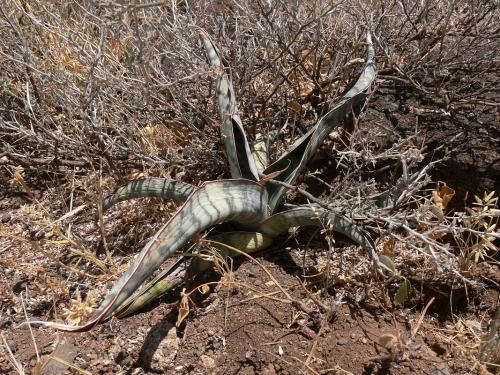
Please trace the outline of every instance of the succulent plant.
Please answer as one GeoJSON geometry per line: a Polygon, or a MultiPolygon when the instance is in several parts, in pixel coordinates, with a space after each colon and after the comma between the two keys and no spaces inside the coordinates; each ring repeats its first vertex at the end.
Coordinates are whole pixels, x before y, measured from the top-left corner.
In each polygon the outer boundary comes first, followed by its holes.
{"type": "MultiPolygon", "coordinates": [[[[205,182],[198,187],[178,181],[155,178],[147,178],[130,182],[105,199],[104,211],[120,201],[141,197],[157,197],[183,202],[174,215],[148,242],[102,302],[92,318],[84,325],[72,326],[51,322],[32,321],[61,330],[77,332],[88,330],[113,316],[126,316],[138,310],[148,302],[183,282],[179,269],[180,261],[176,262],[144,287],[140,287],[165,261],[194,236],[212,227],[216,227],[216,234],[208,237],[216,241],[249,253],[269,247],[275,238],[292,227],[309,225],[328,228],[341,233],[363,248],[374,262],[378,262],[371,239],[368,234],[341,214],[316,204],[302,205],[285,210],[281,204],[288,185],[293,184],[327,136],[358,106],[365,100],[375,77],[374,51],[370,34],[367,34],[367,61],[359,78],[318,123],[302,136],[274,163],[266,165],[265,135],[258,134],[253,145],[248,142],[242,122],[238,114],[232,82],[221,63],[221,59],[208,35],[201,30],[201,36],[211,65],[219,71],[217,94],[222,125],[221,131],[224,142],[232,179],[205,182]],[[228,231],[221,223],[231,223],[238,231],[228,231]]],[[[190,275],[197,274],[209,267],[210,263],[194,257],[185,272],[190,275]]],[[[237,255],[221,247],[221,252],[226,256],[237,255]]]]}

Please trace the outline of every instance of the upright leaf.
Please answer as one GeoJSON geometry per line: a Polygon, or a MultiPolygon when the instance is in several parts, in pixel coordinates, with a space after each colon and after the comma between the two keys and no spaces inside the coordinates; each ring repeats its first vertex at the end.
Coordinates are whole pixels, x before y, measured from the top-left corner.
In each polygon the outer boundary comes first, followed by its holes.
{"type": "MultiPolygon", "coordinates": [[[[370,34],[367,34],[367,41],[368,47],[367,58],[367,62],[361,75],[353,86],[325,116],[321,118],[319,122],[291,146],[287,152],[265,170],[263,174],[268,175],[272,173],[286,168],[286,170],[275,179],[288,183],[293,183],[312,156],[314,155],[324,140],[335,126],[339,125],[350,112],[352,108],[363,102],[372,83],[375,77],[374,51],[370,34]]],[[[269,183],[268,188],[270,195],[270,206],[271,212],[274,212],[280,203],[285,192],[286,188],[282,186],[269,183]]]]}
{"type": "Polygon", "coordinates": [[[201,32],[204,45],[211,65],[219,70],[219,77],[217,90],[220,114],[222,125],[222,134],[226,149],[227,157],[230,168],[232,178],[246,178],[255,181],[259,180],[258,172],[244,131],[243,125],[237,111],[237,107],[232,82],[221,63],[220,59],[213,44],[208,36],[205,32],[201,32]]]}
{"type": "Polygon", "coordinates": [[[266,141],[261,133],[257,133],[255,141],[251,144],[252,154],[259,174],[263,174],[264,170],[268,167],[268,154],[266,141]]]}

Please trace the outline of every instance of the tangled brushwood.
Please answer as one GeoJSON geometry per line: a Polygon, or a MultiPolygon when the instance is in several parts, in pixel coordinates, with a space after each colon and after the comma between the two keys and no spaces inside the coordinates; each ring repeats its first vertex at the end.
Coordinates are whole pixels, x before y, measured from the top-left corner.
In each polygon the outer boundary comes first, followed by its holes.
{"type": "MultiPolygon", "coordinates": [[[[422,1],[369,2],[361,1],[305,2],[301,5],[282,2],[183,2],[126,4],[85,2],[66,4],[52,2],[11,0],[0,3],[0,108],[0,167],[9,175],[1,180],[36,201],[37,195],[27,181],[31,178],[77,184],[91,201],[71,209],[57,220],[24,209],[46,228],[29,238],[0,229],[0,236],[38,248],[55,263],[69,268],[79,279],[121,272],[113,246],[107,243],[105,225],[110,212],[120,212],[120,202],[149,197],[164,199],[172,215],[156,225],[153,237],[142,230],[141,237],[151,237],[99,305],[96,291],[89,290],[84,299],[78,290],[64,312],[68,324],[38,320],[29,322],[73,332],[86,331],[112,318],[128,318],[165,295],[180,295],[178,325],[188,316],[192,282],[211,267],[229,280],[231,260],[238,256],[257,261],[248,254],[279,247],[280,238],[297,227],[314,226],[333,253],[338,233],[361,248],[349,277],[317,262],[326,286],[343,283],[349,300],[360,302],[359,284],[375,287],[385,304],[404,305],[412,298],[414,285],[459,284],[474,290],[485,286],[473,271],[479,263],[498,265],[498,196],[494,189],[452,206],[456,188],[432,177],[434,171],[452,158],[467,129],[462,129],[438,145],[428,145],[418,122],[431,116],[439,120],[476,121],[478,113],[494,118],[498,106],[496,65],[498,5],[492,1],[455,1],[434,3],[422,1]],[[61,227],[66,219],[85,215],[92,204],[93,230],[101,236],[100,255],[61,227]],[[382,110],[394,127],[389,129],[375,120],[374,95],[395,86],[393,110],[382,110]],[[415,124],[398,133],[397,110],[417,115],[415,124]],[[71,247],[70,262],[51,253],[50,247],[63,241],[71,247]],[[403,99],[410,90],[433,110],[406,103],[403,99]],[[114,192],[103,199],[103,192],[114,192]]],[[[499,342],[494,317],[487,337],[477,346],[478,359],[486,363],[499,363],[491,349],[499,342]]],[[[280,286],[280,300],[309,315],[311,306],[296,299],[280,286]]],[[[331,308],[315,299],[314,309],[331,318],[331,308]]],[[[418,329],[400,347],[408,348],[418,329]]],[[[495,129],[484,128],[490,138],[496,136],[495,129]]],[[[400,349],[390,360],[404,357],[400,349]]]]}

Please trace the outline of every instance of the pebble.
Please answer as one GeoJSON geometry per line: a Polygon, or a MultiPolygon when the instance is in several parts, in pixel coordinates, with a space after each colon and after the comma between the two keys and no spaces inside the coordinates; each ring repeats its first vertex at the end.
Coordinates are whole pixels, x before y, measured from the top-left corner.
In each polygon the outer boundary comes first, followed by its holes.
{"type": "Polygon", "coordinates": [[[276,374],[276,370],[273,364],[272,363],[268,363],[270,364],[265,368],[263,369],[262,374],[263,375],[274,375],[276,374]]]}
{"type": "Polygon", "coordinates": [[[337,341],[337,345],[344,345],[348,344],[349,340],[346,338],[341,338],[337,341]]]}
{"type": "Polygon", "coordinates": [[[215,365],[215,360],[207,355],[202,355],[201,354],[200,359],[204,367],[208,369],[212,369],[215,368],[216,364],[215,365]]]}

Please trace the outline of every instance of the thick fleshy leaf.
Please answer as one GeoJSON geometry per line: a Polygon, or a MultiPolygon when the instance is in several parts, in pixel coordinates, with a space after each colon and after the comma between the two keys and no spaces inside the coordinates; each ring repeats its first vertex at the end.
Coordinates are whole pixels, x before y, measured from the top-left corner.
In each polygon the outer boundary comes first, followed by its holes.
{"type": "MultiPolygon", "coordinates": [[[[237,231],[233,232],[228,232],[209,237],[208,239],[225,244],[249,254],[262,250],[272,245],[273,241],[273,237],[259,232],[252,232],[237,231]]],[[[193,259],[188,269],[188,275],[194,275],[204,271],[211,267],[212,262],[198,257],[193,259]]],[[[222,258],[230,257],[231,258],[241,255],[223,246],[219,246],[217,251],[221,254],[222,258]]]]}
{"type": "Polygon", "coordinates": [[[141,294],[136,297],[130,304],[126,304],[123,309],[117,310],[116,317],[122,319],[128,317],[138,312],[155,300],[159,298],[169,292],[180,286],[185,280],[181,277],[175,277],[171,278],[167,278],[158,280],[148,288],[141,294]]]}
{"type": "Polygon", "coordinates": [[[343,234],[359,245],[375,260],[375,256],[374,245],[368,234],[352,223],[345,217],[328,210],[322,208],[301,206],[301,207],[295,208],[272,215],[261,223],[258,229],[258,231],[273,237],[277,236],[287,231],[289,228],[299,226],[314,226],[332,230],[343,234]]]}
{"type": "MultiPolygon", "coordinates": [[[[271,246],[275,237],[285,232],[291,227],[300,226],[314,226],[332,230],[343,234],[359,245],[375,260],[374,244],[366,233],[343,216],[316,206],[307,206],[303,205],[274,215],[266,219],[259,226],[259,232],[231,232],[221,233],[210,237],[210,239],[230,246],[249,254],[259,251],[271,246]]],[[[134,304],[136,312],[154,299],[168,292],[178,285],[175,278],[171,281],[162,279],[157,285],[151,285],[150,291],[143,298],[142,294],[134,304]]],[[[200,273],[213,266],[210,261],[198,257],[193,259],[186,273],[189,277],[200,273]]],[[[232,258],[241,255],[221,245],[218,250],[223,258],[228,257],[232,258]]]]}
{"type": "Polygon", "coordinates": [[[230,78],[224,68],[213,44],[206,33],[202,31],[202,39],[211,65],[219,70],[219,77],[217,90],[220,114],[222,125],[222,134],[226,149],[227,157],[232,178],[246,178],[255,181],[259,180],[258,172],[245,133],[241,120],[237,113],[237,107],[232,83],[230,78]]]}
{"type": "MultiPolygon", "coordinates": [[[[361,75],[351,89],[341,97],[338,103],[312,128],[292,145],[287,152],[265,170],[263,174],[268,175],[274,172],[285,169],[276,179],[280,181],[292,184],[328,135],[332,131],[335,126],[340,125],[350,112],[352,108],[357,106],[364,101],[375,77],[374,51],[370,34],[367,34],[367,40],[368,48],[367,57],[367,61],[361,75]]],[[[286,188],[280,185],[272,184],[268,184],[268,189],[270,196],[270,200],[269,204],[272,213],[276,210],[281,201],[286,188]]]]}
{"type": "Polygon", "coordinates": [[[143,179],[131,181],[126,185],[116,190],[116,192],[104,199],[103,210],[105,211],[117,203],[130,199],[146,197],[156,197],[173,200],[177,202],[183,202],[197,189],[193,185],[174,180],[169,180],[162,178],[151,177],[143,179]]]}
{"type": "MultiPolygon", "coordinates": [[[[153,301],[157,299],[176,288],[183,283],[184,279],[201,273],[212,267],[213,263],[210,261],[201,257],[194,257],[190,264],[185,277],[180,277],[181,265],[188,257],[183,257],[180,262],[176,262],[170,267],[149,283],[122,305],[115,314],[118,318],[125,318],[141,310],[153,301]]],[[[271,237],[257,232],[249,232],[237,231],[217,234],[209,237],[210,240],[222,243],[238,249],[245,252],[250,253],[262,250],[270,246],[274,240],[271,237]]],[[[234,257],[240,255],[221,245],[218,250],[222,257],[234,257]]]]}
{"type": "Polygon", "coordinates": [[[266,141],[261,133],[257,133],[255,141],[251,144],[252,154],[259,174],[263,174],[264,170],[268,167],[268,154],[266,141]]]}
{"type": "Polygon", "coordinates": [[[267,191],[259,184],[249,180],[240,179],[236,180],[224,180],[205,183],[191,195],[175,214],[151,239],[134,260],[131,266],[115,284],[111,291],[101,304],[95,315],[86,325],[76,327],[50,322],[35,321],[34,324],[41,324],[62,330],[77,332],[90,329],[101,321],[110,317],[161,264],[186,242],[192,237],[207,228],[216,224],[228,221],[236,222],[249,229],[255,228],[267,215],[267,191]]]}
{"type": "Polygon", "coordinates": [[[185,270],[186,257],[182,256],[175,261],[171,263],[168,267],[164,269],[153,279],[149,281],[136,290],[126,301],[121,304],[113,315],[121,318],[129,316],[138,311],[148,304],[153,300],[174,289],[184,281],[183,277],[185,270]]]}

